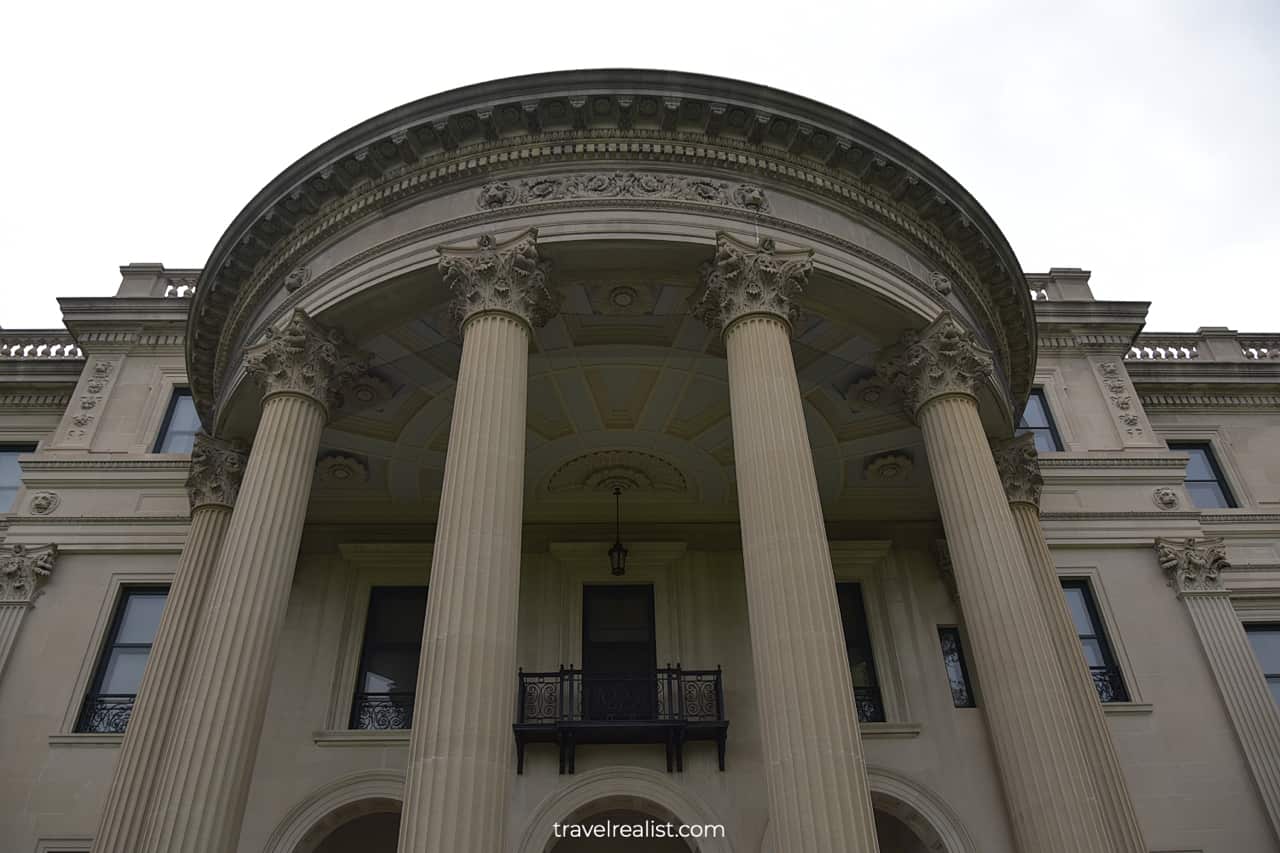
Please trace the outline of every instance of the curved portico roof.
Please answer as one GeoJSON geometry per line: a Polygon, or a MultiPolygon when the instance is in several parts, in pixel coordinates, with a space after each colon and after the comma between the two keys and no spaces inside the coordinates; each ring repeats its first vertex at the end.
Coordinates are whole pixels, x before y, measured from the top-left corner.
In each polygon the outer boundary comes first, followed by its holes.
{"type": "Polygon", "coordinates": [[[284,170],[247,204],[220,238],[201,274],[190,315],[187,356],[194,396],[205,423],[209,426],[238,322],[266,293],[263,283],[281,283],[299,255],[314,248],[315,242],[387,207],[460,181],[476,182],[529,166],[530,155],[546,163],[582,159],[701,163],[739,171],[828,200],[901,235],[948,276],[987,322],[1016,404],[1029,392],[1035,357],[1034,314],[1020,264],[1002,233],[978,202],[943,169],[901,140],[847,113],[803,97],[764,86],[712,76],[649,70],[589,70],[545,73],[486,82],[423,98],[378,115],[323,143],[284,170]]]}

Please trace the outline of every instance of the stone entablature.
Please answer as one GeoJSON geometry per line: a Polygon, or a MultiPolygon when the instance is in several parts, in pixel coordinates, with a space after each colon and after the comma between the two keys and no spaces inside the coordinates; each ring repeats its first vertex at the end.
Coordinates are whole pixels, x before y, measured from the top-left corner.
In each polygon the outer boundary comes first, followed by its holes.
{"type": "MultiPolygon", "coordinates": [[[[726,186],[681,184],[668,175],[665,204],[736,207],[760,224],[785,226],[768,215],[770,188],[784,186],[884,229],[935,268],[918,286],[963,302],[1004,366],[1016,401],[1026,393],[1035,343],[1024,338],[1031,319],[1030,301],[1017,261],[996,228],[966,192],[937,167],[896,139],[840,112],[772,90],[700,76],[603,71],[540,75],[471,87],[408,105],[365,123],[317,149],[267,187],[225,234],[198,285],[189,350],[196,399],[206,420],[261,303],[329,239],[388,206],[442,194],[458,182],[490,178],[480,197],[484,215],[519,204],[521,176],[507,173],[569,162],[614,162],[613,168],[581,173],[574,187],[608,186],[620,162],[679,164],[679,171],[708,169],[706,179],[726,186]]],[[[583,198],[576,190],[557,204],[618,203],[616,198],[583,198]]],[[[635,196],[630,203],[655,201],[635,196]]]]}

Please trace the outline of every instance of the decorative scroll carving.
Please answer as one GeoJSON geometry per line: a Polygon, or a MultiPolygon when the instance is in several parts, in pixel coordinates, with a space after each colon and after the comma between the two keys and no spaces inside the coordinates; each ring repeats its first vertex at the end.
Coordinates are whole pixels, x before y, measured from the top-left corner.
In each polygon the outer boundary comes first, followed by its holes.
{"type": "Polygon", "coordinates": [[[57,546],[52,544],[35,548],[21,544],[15,544],[0,552],[0,602],[13,603],[30,603],[35,599],[42,584],[51,575],[58,550],[57,546]]]}
{"type": "Polygon", "coordinates": [[[1224,539],[1220,537],[1209,538],[1191,538],[1180,540],[1157,538],[1154,544],[1160,566],[1168,577],[1168,583],[1180,595],[1199,593],[1226,592],[1220,576],[1221,571],[1231,567],[1227,558],[1224,539]]]}
{"type": "Polygon", "coordinates": [[[1126,378],[1126,373],[1121,362],[1109,361],[1097,364],[1101,380],[1117,419],[1121,427],[1126,434],[1133,437],[1141,436],[1144,432],[1140,418],[1132,411],[1134,394],[1126,378]]]}
{"type": "Polygon", "coordinates": [[[710,327],[723,333],[735,320],[755,314],[770,314],[778,317],[793,328],[801,313],[795,301],[802,292],[812,267],[812,250],[779,252],[772,238],[761,238],[757,246],[752,246],[722,232],[717,235],[717,249],[714,261],[706,269],[704,287],[694,302],[693,313],[710,327]]]}
{"type": "Polygon", "coordinates": [[[1176,510],[1180,505],[1180,499],[1175,489],[1168,487],[1161,487],[1154,489],[1152,496],[1153,503],[1161,509],[1168,510],[1176,510]]]}
{"type": "Polygon", "coordinates": [[[695,202],[736,207],[763,212],[769,209],[768,201],[762,188],[753,184],[742,183],[734,185],[704,178],[639,172],[614,172],[551,176],[513,181],[499,181],[488,183],[481,188],[477,203],[481,209],[488,210],[533,203],[574,199],[643,198],[695,202]]]}
{"type": "Polygon", "coordinates": [[[1027,433],[1010,438],[991,441],[992,453],[1009,503],[1025,502],[1039,507],[1043,483],[1038,456],[1033,434],[1027,433]]]}
{"type": "Polygon", "coordinates": [[[993,364],[990,351],[980,345],[971,333],[951,313],[943,313],[921,332],[907,331],[900,343],[886,350],[880,357],[877,370],[880,377],[899,388],[905,398],[909,414],[915,417],[923,405],[935,397],[951,394],[976,395],[980,383],[992,374],[993,364]]]}
{"type": "Polygon", "coordinates": [[[330,410],[341,401],[344,388],[366,371],[366,357],[351,350],[338,331],[325,328],[316,323],[301,309],[296,309],[283,329],[269,328],[263,341],[248,350],[245,361],[247,373],[263,387],[265,396],[283,393],[294,393],[311,397],[330,410]]]}
{"type": "Polygon", "coordinates": [[[514,315],[533,327],[545,325],[558,311],[558,297],[547,285],[550,264],[540,260],[537,245],[537,229],[530,229],[501,245],[490,235],[481,235],[477,249],[441,248],[440,270],[445,283],[456,295],[453,310],[460,327],[475,315],[486,312],[501,312],[514,315]]]}
{"type": "Polygon", "coordinates": [[[234,506],[245,467],[247,463],[248,450],[244,442],[228,441],[212,438],[202,431],[197,433],[191,454],[191,462],[186,487],[192,509],[210,505],[220,505],[230,508],[234,506]]]}
{"type": "Polygon", "coordinates": [[[56,493],[48,491],[41,491],[34,494],[31,499],[29,505],[30,512],[37,515],[48,515],[53,513],[57,509],[61,502],[60,496],[56,493]]]}

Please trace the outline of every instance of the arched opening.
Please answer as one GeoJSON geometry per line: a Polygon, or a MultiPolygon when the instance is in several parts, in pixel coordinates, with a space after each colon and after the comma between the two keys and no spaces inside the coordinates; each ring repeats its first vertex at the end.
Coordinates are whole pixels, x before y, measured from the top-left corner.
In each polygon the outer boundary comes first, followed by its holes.
{"type": "MultiPolygon", "coordinates": [[[[662,837],[565,837],[555,841],[549,853],[689,853],[698,849],[679,839],[664,836],[662,837]]],[[[640,832],[658,835],[669,822],[669,818],[634,809],[610,809],[588,816],[576,817],[569,823],[589,829],[626,826],[641,828],[640,832]]],[[[572,830],[560,828],[559,832],[567,834],[572,830]]]]}
{"type": "Polygon", "coordinates": [[[378,812],[357,817],[339,826],[324,837],[314,849],[314,853],[395,853],[397,846],[400,815],[396,812],[378,812]]]}
{"type": "Polygon", "coordinates": [[[942,848],[928,846],[907,823],[891,814],[876,809],[874,815],[879,849],[881,853],[931,853],[942,848]]]}

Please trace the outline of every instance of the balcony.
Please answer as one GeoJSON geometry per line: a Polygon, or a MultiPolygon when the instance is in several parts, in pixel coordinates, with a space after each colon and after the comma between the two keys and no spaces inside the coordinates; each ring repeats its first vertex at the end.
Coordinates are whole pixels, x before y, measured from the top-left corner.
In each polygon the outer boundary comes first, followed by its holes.
{"type": "Polygon", "coordinates": [[[354,695],[350,724],[351,729],[368,730],[411,730],[414,708],[414,692],[367,693],[361,692],[354,695]]]}
{"type": "Polygon", "coordinates": [[[513,728],[518,752],[517,773],[523,773],[526,744],[555,743],[559,748],[559,773],[574,773],[576,749],[579,744],[665,744],[667,771],[683,772],[683,745],[690,741],[711,741],[716,744],[719,770],[724,771],[728,722],[725,718],[721,670],[683,670],[679,665],[641,674],[596,675],[569,667],[552,672],[519,673],[519,707],[513,728]]]}
{"type": "Polygon", "coordinates": [[[114,734],[124,734],[130,718],[136,697],[132,694],[97,694],[87,696],[83,704],[75,731],[79,733],[114,734]]]}

